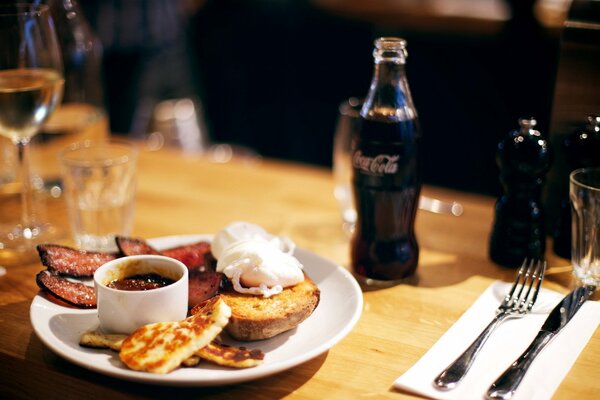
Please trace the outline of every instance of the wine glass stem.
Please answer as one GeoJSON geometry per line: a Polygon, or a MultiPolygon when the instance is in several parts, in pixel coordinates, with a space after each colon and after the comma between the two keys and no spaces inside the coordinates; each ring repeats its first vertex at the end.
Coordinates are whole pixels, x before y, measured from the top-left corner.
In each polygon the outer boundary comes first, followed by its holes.
{"type": "Polygon", "coordinates": [[[28,140],[21,140],[17,142],[18,156],[18,165],[21,184],[21,222],[23,231],[23,235],[27,236],[28,232],[32,227],[32,197],[31,180],[29,168],[28,149],[28,140]]]}

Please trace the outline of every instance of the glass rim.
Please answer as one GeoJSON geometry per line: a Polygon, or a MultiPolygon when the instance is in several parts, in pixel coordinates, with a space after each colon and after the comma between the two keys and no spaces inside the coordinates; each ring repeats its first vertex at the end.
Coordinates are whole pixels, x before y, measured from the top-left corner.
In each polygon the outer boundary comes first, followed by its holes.
{"type": "Polygon", "coordinates": [[[116,139],[110,139],[106,141],[99,141],[89,140],[73,143],[59,152],[58,157],[62,164],[69,166],[82,167],[106,167],[120,165],[136,161],[138,151],[135,145],[129,141],[116,139]],[[111,148],[125,150],[127,152],[99,160],[87,159],[83,159],[79,157],[70,157],[74,153],[83,150],[103,149],[107,149],[111,148]]]}
{"type": "Polygon", "coordinates": [[[600,179],[600,167],[587,167],[585,168],[580,168],[573,171],[569,175],[570,184],[571,183],[590,190],[600,192],[600,183],[596,186],[591,186],[590,184],[582,182],[582,180],[577,178],[578,175],[585,173],[589,173],[591,172],[597,174],[600,179]]]}
{"type": "Polygon", "coordinates": [[[45,4],[28,3],[24,3],[4,4],[0,4],[0,17],[12,17],[17,16],[38,15],[45,12],[49,12],[49,6],[45,4]],[[8,9],[15,10],[8,13],[8,9]]]}
{"type": "Polygon", "coordinates": [[[358,118],[360,115],[360,111],[362,108],[363,103],[363,99],[360,99],[356,97],[350,97],[340,103],[339,108],[339,114],[350,117],[354,117],[358,118]]]}

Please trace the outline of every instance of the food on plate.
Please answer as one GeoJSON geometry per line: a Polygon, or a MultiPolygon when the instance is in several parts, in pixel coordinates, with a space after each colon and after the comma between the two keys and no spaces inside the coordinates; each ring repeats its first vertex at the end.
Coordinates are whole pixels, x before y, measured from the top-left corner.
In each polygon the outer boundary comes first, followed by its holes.
{"type": "MultiPolygon", "coordinates": [[[[141,238],[117,237],[118,253],[97,253],[81,251],[62,246],[46,245],[38,247],[43,264],[49,269],[39,273],[36,280],[41,288],[78,307],[94,307],[96,302],[94,287],[74,282],[71,277],[90,276],[103,262],[130,255],[155,254],[171,257],[183,262],[188,267],[190,316],[184,320],[153,323],[139,327],[129,336],[87,331],[80,339],[81,346],[112,349],[119,352],[120,359],[131,369],[156,373],[167,373],[181,365],[192,366],[205,359],[220,365],[241,368],[256,366],[262,362],[264,355],[260,350],[251,350],[223,345],[213,340],[224,330],[234,339],[248,341],[267,339],[295,328],[313,313],[320,300],[320,290],[313,280],[303,271],[303,264],[294,256],[295,244],[289,239],[272,235],[259,226],[244,222],[235,222],[217,233],[211,243],[203,241],[159,251],[141,238]]],[[[154,286],[155,282],[147,283],[147,277],[127,276],[116,285],[125,285],[127,289],[138,289],[138,284],[154,286]]]]}
{"type": "Polygon", "coordinates": [[[64,246],[51,244],[40,244],[37,248],[42,264],[50,270],[59,274],[77,277],[91,277],[97,268],[109,261],[118,257],[117,253],[104,253],[79,250],[64,246]]]}
{"type": "Polygon", "coordinates": [[[96,308],[96,296],[94,287],[86,285],[80,282],[74,282],[68,279],[48,270],[42,270],[36,276],[36,282],[40,288],[50,293],[57,298],[71,305],[81,308],[96,308]]]}
{"type": "Polygon", "coordinates": [[[207,268],[203,271],[197,269],[189,271],[188,279],[189,279],[188,307],[191,308],[196,305],[201,303],[218,293],[222,280],[222,275],[218,273],[212,268],[207,268]]]}
{"type": "Polygon", "coordinates": [[[233,243],[224,250],[218,261],[216,271],[224,274],[233,285],[234,289],[238,292],[268,297],[282,292],[283,288],[294,286],[304,280],[302,265],[295,257],[281,251],[270,243],[262,240],[248,239],[233,243]]]}
{"type": "Polygon", "coordinates": [[[207,360],[219,365],[235,368],[250,368],[262,364],[264,357],[264,353],[258,349],[247,349],[243,347],[238,347],[230,346],[213,341],[205,347],[201,349],[193,356],[183,361],[183,365],[188,366],[195,366],[203,359],[207,360]]]}
{"type": "Polygon", "coordinates": [[[181,321],[154,323],[140,327],[123,341],[119,355],[122,362],[130,368],[134,370],[156,373],[167,373],[180,366],[182,362],[213,341],[227,323],[231,314],[231,310],[219,296],[215,296],[201,306],[202,312],[197,313],[181,321]]]}
{"type": "MultiPolygon", "coordinates": [[[[225,329],[230,336],[241,341],[249,341],[267,339],[294,328],[310,316],[319,303],[320,297],[320,292],[317,285],[307,275],[301,283],[285,289],[280,293],[267,298],[259,296],[236,292],[230,283],[225,284],[220,294],[223,299],[231,309],[232,315],[225,329]]],[[[192,309],[192,313],[196,310],[192,309]]]]}
{"type": "Polygon", "coordinates": [[[129,291],[150,290],[167,286],[175,282],[174,280],[155,273],[147,273],[145,274],[137,274],[125,277],[125,278],[113,280],[106,286],[110,288],[129,291]]]}
{"type": "Polygon", "coordinates": [[[269,233],[258,225],[247,222],[236,221],[228,225],[216,234],[211,243],[211,251],[215,258],[219,259],[222,255],[223,251],[229,246],[237,242],[245,240],[262,240],[270,243],[283,252],[292,255],[295,249],[295,243],[286,237],[275,236],[269,233]]]}
{"type": "Polygon", "coordinates": [[[109,349],[119,352],[121,349],[122,343],[128,336],[124,334],[112,334],[104,333],[97,331],[90,330],[83,333],[83,334],[80,338],[79,345],[85,347],[99,349],[109,349]]]}
{"type": "Polygon", "coordinates": [[[214,266],[215,261],[211,253],[211,246],[209,242],[202,241],[159,251],[155,249],[142,239],[117,236],[116,241],[118,247],[122,255],[129,256],[134,255],[157,254],[177,259],[186,265],[191,270],[198,269],[202,271],[210,266],[214,266]]]}
{"type": "Polygon", "coordinates": [[[234,289],[241,293],[260,295],[268,297],[281,292],[284,287],[290,287],[304,281],[303,266],[293,255],[295,245],[290,239],[273,236],[257,225],[245,222],[234,222],[217,233],[213,239],[211,249],[212,253],[217,260],[217,272],[223,273],[233,284],[234,289]]]}
{"type": "Polygon", "coordinates": [[[316,284],[304,274],[302,264],[292,255],[294,247],[288,239],[285,248],[281,246],[282,240],[277,240],[256,225],[237,222],[225,228],[216,234],[213,243],[218,244],[213,250],[213,254],[217,260],[217,272],[222,272],[227,278],[220,293],[224,300],[232,309],[232,317],[225,330],[233,337],[243,341],[266,339],[293,328],[310,316],[319,303],[320,292],[316,284]]]}
{"type": "Polygon", "coordinates": [[[84,284],[71,281],[66,277],[91,278],[96,269],[107,262],[126,255],[151,254],[159,254],[177,259],[185,264],[188,268],[189,273],[188,298],[190,308],[215,295],[221,283],[222,275],[215,272],[216,262],[210,251],[210,243],[203,241],[159,251],[153,248],[143,240],[134,238],[117,237],[117,242],[120,253],[104,253],[79,250],[65,246],[49,244],[38,245],[37,249],[42,263],[53,275],[51,279],[46,276],[44,280],[36,279],[40,289],[53,295],[76,307],[85,308],[94,308],[96,303],[94,288],[86,289],[84,284]],[[87,294],[85,298],[81,296],[82,291],[87,294]]]}
{"type": "Polygon", "coordinates": [[[119,252],[125,256],[142,255],[160,255],[161,253],[148,244],[145,240],[137,238],[128,237],[122,236],[117,236],[115,239],[119,252]]]}
{"type": "MultiPolygon", "coordinates": [[[[202,360],[206,360],[218,365],[234,368],[250,368],[262,364],[264,359],[264,353],[258,349],[247,349],[244,347],[229,346],[214,340],[206,346],[200,349],[193,355],[183,361],[182,365],[186,367],[193,367],[198,365],[202,360]]],[[[121,350],[122,343],[127,337],[127,335],[121,334],[107,334],[96,331],[87,331],[81,336],[79,344],[84,347],[100,349],[110,349],[117,352],[121,350]]]]}

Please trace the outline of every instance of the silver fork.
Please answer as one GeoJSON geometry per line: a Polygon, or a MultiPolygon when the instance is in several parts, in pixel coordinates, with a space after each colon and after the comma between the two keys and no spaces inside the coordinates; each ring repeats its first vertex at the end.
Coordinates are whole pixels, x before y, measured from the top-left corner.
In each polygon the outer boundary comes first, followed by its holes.
{"type": "Polygon", "coordinates": [[[434,382],[434,386],[442,390],[449,390],[455,388],[466,374],[472,365],[477,355],[495,328],[503,321],[509,318],[520,318],[530,312],[537,298],[538,294],[544,275],[546,267],[546,261],[534,260],[529,261],[525,259],[518,272],[515,282],[498,308],[495,317],[475,340],[460,356],[435,378],[434,382]]]}

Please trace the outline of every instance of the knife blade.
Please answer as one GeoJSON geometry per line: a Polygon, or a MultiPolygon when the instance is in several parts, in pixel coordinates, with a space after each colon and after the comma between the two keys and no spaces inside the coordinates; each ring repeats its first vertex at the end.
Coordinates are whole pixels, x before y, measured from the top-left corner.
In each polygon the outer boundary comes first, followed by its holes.
{"type": "Polygon", "coordinates": [[[550,341],[554,337],[561,331],[578,311],[583,303],[588,299],[595,290],[594,286],[587,285],[578,287],[561,300],[550,313],[540,330],[529,346],[489,388],[486,395],[488,399],[499,399],[506,400],[511,399],[525,375],[529,367],[535,358],[550,341]]]}

